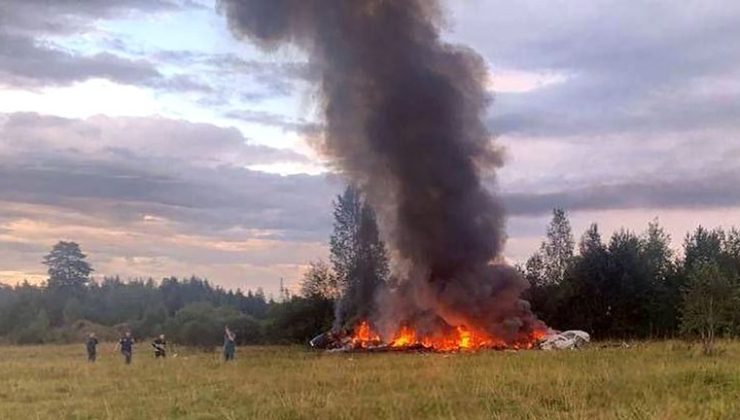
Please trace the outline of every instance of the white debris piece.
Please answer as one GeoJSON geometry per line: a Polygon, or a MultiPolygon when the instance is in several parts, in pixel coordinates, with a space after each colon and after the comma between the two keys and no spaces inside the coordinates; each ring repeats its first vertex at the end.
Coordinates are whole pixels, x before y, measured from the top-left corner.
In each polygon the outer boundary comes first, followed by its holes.
{"type": "Polygon", "coordinates": [[[568,330],[570,331],[560,332],[546,336],[540,344],[540,349],[545,350],[577,349],[590,342],[590,335],[584,331],[576,330],[568,330]]]}

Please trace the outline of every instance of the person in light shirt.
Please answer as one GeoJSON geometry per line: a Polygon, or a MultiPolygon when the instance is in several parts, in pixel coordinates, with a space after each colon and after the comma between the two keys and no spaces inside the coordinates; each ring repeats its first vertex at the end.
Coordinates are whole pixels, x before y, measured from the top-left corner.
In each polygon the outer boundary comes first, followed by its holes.
{"type": "Polygon", "coordinates": [[[235,340],[236,336],[226,325],[225,329],[223,350],[224,354],[224,360],[229,361],[234,360],[236,347],[236,343],[235,340]]]}

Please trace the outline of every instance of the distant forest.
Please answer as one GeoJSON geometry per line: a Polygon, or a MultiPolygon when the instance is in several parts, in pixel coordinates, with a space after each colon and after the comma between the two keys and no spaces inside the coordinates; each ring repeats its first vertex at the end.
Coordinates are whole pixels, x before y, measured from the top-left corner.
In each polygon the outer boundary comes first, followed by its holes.
{"type": "MultiPolygon", "coordinates": [[[[354,303],[392,283],[386,250],[378,232],[375,214],[357,190],[350,187],[334,201],[334,222],[329,262],[313,262],[301,281],[301,293],[292,295],[283,290],[277,299],[267,298],[262,291],[225,290],[202,278],[123,281],[116,277],[92,281],[93,271],[78,243],[60,241],[44,259],[50,278],[42,285],[0,286],[0,342],[23,344],[81,341],[88,332],[95,331],[103,339],[114,340],[123,330],[131,330],[136,338],[149,338],[164,332],[173,343],[209,348],[220,343],[224,324],[236,333],[239,344],[304,343],[317,334],[333,327],[346,327],[368,316],[374,308],[354,303]]],[[[685,336],[701,338],[705,344],[713,341],[715,336],[736,336],[740,330],[740,229],[710,230],[700,227],[683,237],[683,253],[674,253],[670,238],[656,220],[641,234],[622,229],[604,241],[595,223],[576,242],[565,210],[556,209],[540,249],[518,268],[531,285],[524,297],[538,316],[555,329],[583,329],[599,339],[635,339],[685,336]]]]}
{"type": "Polygon", "coordinates": [[[740,231],[734,227],[730,230],[698,228],[684,237],[682,253],[674,253],[669,236],[655,219],[641,235],[625,229],[616,232],[604,242],[596,224],[591,225],[576,244],[565,210],[556,209],[540,249],[519,269],[531,285],[525,296],[538,316],[556,329],[583,329],[597,338],[666,338],[680,335],[699,338],[707,345],[711,343],[716,335],[735,336],[740,332],[740,231]]]}

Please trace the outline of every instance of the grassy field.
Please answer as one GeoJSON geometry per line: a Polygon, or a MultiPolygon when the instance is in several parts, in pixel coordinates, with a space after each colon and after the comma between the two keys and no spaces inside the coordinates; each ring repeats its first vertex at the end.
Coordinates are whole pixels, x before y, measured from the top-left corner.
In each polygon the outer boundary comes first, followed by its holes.
{"type": "Polygon", "coordinates": [[[164,361],[154,359],[142,344],[131,366],[125,366],[110,344],[102,346],[97,364],[87,364],[82,346],[0,347],[0,419],[104,418],[109,419],[189,418],[194,419],[352,419],[375,418],[410,419],[437,418],[461,419],[520,418],[543,419],[563,418],[606,419],[650,418],[665,419],[691,418],[740,419],[740,343],[723,343],[720,356],[704,357],[696,349],[675,341],[640,345],[629,349],[602,349],[597,346],[581,351],[543,352],[483,352],[475,354],[354,354],[334,355],[309,352],[303,348],[273,347],[240,348],[235,363],[225,365],[216,354],[188,352],[164,361]]]}

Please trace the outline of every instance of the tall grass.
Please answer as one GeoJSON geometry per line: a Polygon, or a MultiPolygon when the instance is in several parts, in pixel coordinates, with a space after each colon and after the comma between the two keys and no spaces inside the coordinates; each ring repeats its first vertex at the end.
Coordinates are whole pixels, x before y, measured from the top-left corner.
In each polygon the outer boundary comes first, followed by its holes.
{"type": "Polygon", "coordinates": [[[626,349],[602,349],[596,346],[580,351],[542,352],[483,352],[472,354],[354,354],[334,355],[309,352],[302,348],[276,347],[239,348],[236,362],[224,365],[217,353],[180,352],[178,357],[157,361],[142,344],[128,367],[109,344],[102,347],[97,364],[86,363],[83,346],[0,347],[0,418],[39,419],[73,418],[80,419],[139,419],[164,418],[211,419],[412,419],[435,418],[464,419],[556,419],[560,418],[619,419],[740,418],[740,343],[723,343],[723,354],[705,358],[698,349],[676,342],[657,342],[626,349]]]}

